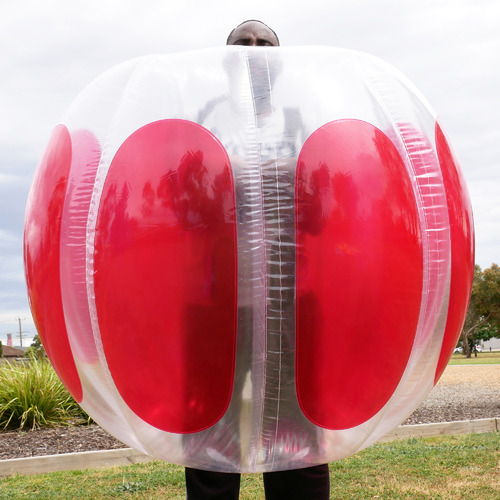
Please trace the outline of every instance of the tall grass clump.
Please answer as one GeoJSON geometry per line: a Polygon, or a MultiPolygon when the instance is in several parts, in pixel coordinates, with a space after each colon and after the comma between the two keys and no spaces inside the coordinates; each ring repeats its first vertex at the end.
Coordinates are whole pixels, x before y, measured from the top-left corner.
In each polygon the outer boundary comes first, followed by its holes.
{"type": "Polygon", "coordinates": [[[85,413],[77,404],[64,386],[47,360],[32,359],[28,362],[0,365],[0,429],[18,429],[25,430],[77,423],[84,423],[88,418],[85,413]]]}

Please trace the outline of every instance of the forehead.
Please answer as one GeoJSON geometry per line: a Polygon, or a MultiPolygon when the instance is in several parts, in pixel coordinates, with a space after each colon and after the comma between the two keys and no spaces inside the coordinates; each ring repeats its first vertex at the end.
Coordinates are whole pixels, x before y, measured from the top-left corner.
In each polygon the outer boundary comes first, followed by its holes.
{"type": "Polygon", "coordinates": [[[230,38],[231,41],[236,41],[240,39],[255,38],[271,41],[274,45],[278,43],[277,39],[273,32],[268,27],[261,23],[252,21],[244,24],[236,28],[232,34],[230,38]]]}

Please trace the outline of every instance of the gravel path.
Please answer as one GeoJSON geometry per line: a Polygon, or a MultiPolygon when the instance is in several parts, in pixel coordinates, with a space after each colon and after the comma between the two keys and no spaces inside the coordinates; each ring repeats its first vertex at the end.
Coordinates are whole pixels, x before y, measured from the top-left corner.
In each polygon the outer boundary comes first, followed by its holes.
{"type": "MultiPolygon", "coordinates": [[[[420,407],[403,423],[414,424],[478,419],[483,418],[500,417],[500,364],[496,365],[477,365],[449,366],[445,371],[440,381],[420,407]]],[[[6,459],[85,451],[123,448],[125,446],[96,425],[47,429],[31,432],[0,432],[0,460],[6,459]]]]}
{"type": "Polygon", "coordinates": [[[500,364],[495,365],[452,365],[447,367],[438,383],[418,409],[403,423],[412,424],[469,420],[494,417],[500,417],[500,364]]]}

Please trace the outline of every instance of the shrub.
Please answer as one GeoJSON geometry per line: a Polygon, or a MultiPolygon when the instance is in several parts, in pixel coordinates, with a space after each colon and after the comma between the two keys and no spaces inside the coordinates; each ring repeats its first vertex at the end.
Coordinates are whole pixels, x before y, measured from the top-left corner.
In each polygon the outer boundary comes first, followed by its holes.
{"type": "Polygon", "coordinates": [[[36,334],[31,345],[26,351],[24,356],[26,357],[39,359],[47,357],[44,347],[38,334],[36,334]]]}
{"type": "Polygon", "coordinates": [[[10,364],[4,364],[0,366],[0,429],[32,429],[44,427],[88,422],[88,417],[85,413],[77,404],[57,376],[49,361],[32,359],[30,362],[10,364]]]}

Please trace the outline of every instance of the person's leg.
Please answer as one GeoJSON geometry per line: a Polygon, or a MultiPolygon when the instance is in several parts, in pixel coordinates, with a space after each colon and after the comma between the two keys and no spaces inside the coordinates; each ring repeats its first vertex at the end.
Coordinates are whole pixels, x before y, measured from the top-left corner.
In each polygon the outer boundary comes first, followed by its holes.
{"type": "Polygon", "coordinates": [[[236,500],[239,498],[240,483],[240,473],[222,473],[189,468],[185,467],[185,473],[187,500],[236,500]]]}
{"type": "Polygon", "coordinates": [[[264,480],[265,496],[266,500],[329,500],[330,482],[328,464],[324,464],[317,466],[301,469],[264,473],[264,480]]]}

